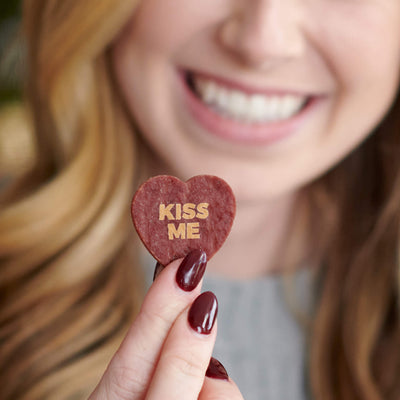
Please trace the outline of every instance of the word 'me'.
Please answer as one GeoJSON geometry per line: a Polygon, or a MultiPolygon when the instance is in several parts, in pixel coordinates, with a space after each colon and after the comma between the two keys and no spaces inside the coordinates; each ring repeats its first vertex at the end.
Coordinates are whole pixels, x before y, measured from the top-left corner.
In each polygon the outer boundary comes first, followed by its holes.
{"type": "MultiPolygon", "coordinates": [[[[188,220],[195,218],[206,219],[209,214],[208,209],[209,203],[202,203],[196,204],[193,203],[177,204],[160,204],[159,209],[159,220],[162,221],[166,219],[169,220],[176,220],[178,221],[183,219],[188,220]]],[[[200,239],[199,226],[199,222],[182,222],[176,227],[174,223],[170,223],[167,225],[168,229],[168,236],[169,240],[173,240],[174,238],[189,239],[200,239]]]]}

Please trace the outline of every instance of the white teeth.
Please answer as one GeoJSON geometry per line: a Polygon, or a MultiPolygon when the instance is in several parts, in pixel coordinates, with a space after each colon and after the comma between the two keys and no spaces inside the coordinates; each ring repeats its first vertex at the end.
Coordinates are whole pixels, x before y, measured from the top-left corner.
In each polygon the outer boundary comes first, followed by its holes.
{"type": "Polygon", "coordinates": [[[214,103],[213,102],[216,97],[217,93],[217,87],[215,83],[213,82],[206,83],[208,82],[203,81],[201,84],[199,80],[199,85],[198,89],[203,93],[202,96],[203,101],[204,101],[208,104],[214,103]],[[202,85],[201,87],[199,86],[202,85]]]}
{"type": "Polygon", "coordinates": [[[290,118],[299,111],[307,100],[306,96],[286,95],[282,96],[272,95],[268,96],[259,94],[249,95],[239,90],[231,90],[218,84],[214,81],[209,80],[199,77],[193,76],[195,88],[202,101],[221,114],[241,122],[254,123],[260,123],[271,122],[290,118]]]}
{"type": "Polygon", "coordinates": [[[222,89],[218,89],[217,88],[215,97],[216,101],[216,105],[220,107],[221,109],[221,111],[229,111],[229,102],[230,98],[229,93],[227,90],[220,88],[222,89]]]}

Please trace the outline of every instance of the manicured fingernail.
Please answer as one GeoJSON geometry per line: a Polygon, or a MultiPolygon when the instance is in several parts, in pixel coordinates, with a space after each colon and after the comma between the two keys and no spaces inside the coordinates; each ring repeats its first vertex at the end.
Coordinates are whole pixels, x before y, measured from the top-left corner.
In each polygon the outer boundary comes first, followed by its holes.
{"type": "Polygon", "coordinates": [[[161,263],[157,262],[156,265],[154,272],[153,279],[153,283],[154,281],[162,270],[164,269],[164,267],[161,263]]]}
{"type": "Polygon", "coordinates": [[[184,258],[179,267],[176,276],[176,281],[178,285],[182,290],[187,291],[192,291],[199,283],[204,274],[207,262],[207,257],[205,252],[201,250],[197,249],[192,251],[184,258]]]}
{"type": "Polygon", "coordinates": [[[218,310],[218,304],[216,296],[211,292],[204,292],[196,298],[191,307],[188,314],[188,321],[193,330],[199,333],[204,334],[209,334],[212,329],[216,319],[218,310]]]}
{"type": "Polygon", "coordinates": [[[206,376],[212,378],[224,380],[229,380],[229,377],[226,370],[222,364],[216,359],[212,357],[211,357],[209,365],[206,372],[206,376]]]}

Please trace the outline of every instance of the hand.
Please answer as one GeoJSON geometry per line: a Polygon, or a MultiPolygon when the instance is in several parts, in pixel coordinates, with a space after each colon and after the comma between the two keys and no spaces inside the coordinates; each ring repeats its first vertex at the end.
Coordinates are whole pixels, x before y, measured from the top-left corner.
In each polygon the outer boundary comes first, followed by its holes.
{"type": "Polygon", "coordinates": [[[210,363],[212,351],[215,342],[217,327],[216,321],[217,303],[215,296],[211,292],[201,293],[201,280],[206,263],[205,254],[199,251],[193,251],[183,260],[176,260],[163,269],[151,287],[144,300],[141,310],[107,368],[102,378],[88,400],[206,400],[238,400],[243,399],[236,385],[227,376],[222,366],[218,369],[214,360],[210,363]],[[205,377],[206,371],[208,375],[212,376],[212,367],[217,371],[217,375],[220,379],[205,377]]]}

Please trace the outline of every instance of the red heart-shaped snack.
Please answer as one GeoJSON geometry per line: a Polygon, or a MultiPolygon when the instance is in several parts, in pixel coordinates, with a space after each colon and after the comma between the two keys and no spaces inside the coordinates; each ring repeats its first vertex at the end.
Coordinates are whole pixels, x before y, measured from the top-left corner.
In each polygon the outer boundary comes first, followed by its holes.
{"type": "Polygon", "coordinates": [[[162,175],[151,178],[140,186],[132,201],[131,213],[134,225],[141,239],[148,250],[162,265],[166,265],[175,259],[186,256],[192,249],[201,249],[207,253],[207,260],[211,258],[222,245],[230,232],[234,218],[236,209],[235,199],[231,188],[225,181],[215,176],[201,175],[193,177],[185,183],[172,176],[162,175]]]}

